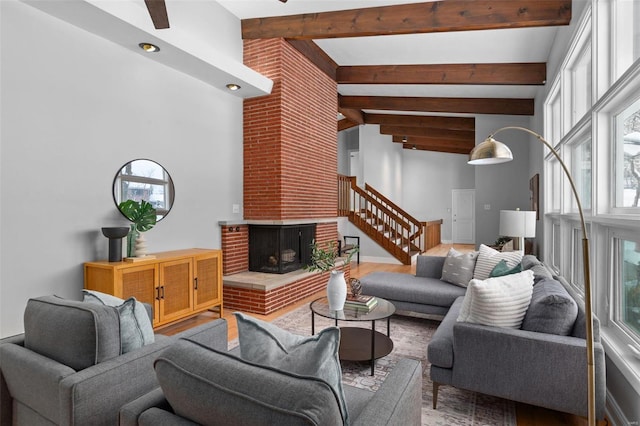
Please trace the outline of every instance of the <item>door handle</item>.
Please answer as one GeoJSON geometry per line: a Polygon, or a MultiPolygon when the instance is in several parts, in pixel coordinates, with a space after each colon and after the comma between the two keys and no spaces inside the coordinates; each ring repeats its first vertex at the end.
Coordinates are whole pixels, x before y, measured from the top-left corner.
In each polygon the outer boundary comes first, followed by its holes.
{"type": "Polygon", "coordinates": [[[194,279],[194,289],[197,290],[198,290],[198,279],[196,276],[194,279]]]}
{"type": "Polygon", "coordinates": [[[161,287],[161,298],[164,299],[165,297],[165,289],[164,285],[162,286],[161,287]]]}
{"type": "Polygon", "coordinates": [[[155,299],[158,300],[160,300],[160,287],[156,287],[156,295],[155,299]]]}

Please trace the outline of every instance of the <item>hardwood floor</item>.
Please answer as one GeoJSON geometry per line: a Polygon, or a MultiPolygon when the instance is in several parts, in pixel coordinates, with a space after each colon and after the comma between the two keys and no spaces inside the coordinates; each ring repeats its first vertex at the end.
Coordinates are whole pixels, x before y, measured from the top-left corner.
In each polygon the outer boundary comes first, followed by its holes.
{"type": "MultiPolygon", "coordinates": [[[[518,403],[516,407],[517,413],[517,426],[549,426],[572,425],[587,425],[587,419],[526,404],[518,403]]],[[[362,263],[358,266],[354,260],[351,266],[351,277],[359,278],[371,272],[378,271],[410,273],[415,274],[415,265],[401,265],[381,263],[362,263]]],[[[172,335],[204,323],[217,319],[219,315],[213,312],[207,312],[183,321],[156,330],[159,334],[172,335]]],[[[266,321],[270,321],[324,295],[324,290],[268,315],[249,314],[266,321]]],[[[474,245],[449,245],[443,244],[429,250],[424,254],[441,256],[445,256],[451,247],[461,252],[467,252],[475,249],[474,245]]],[[[225,310],[224,317],[228,321],[229,335],[229,340],[237,339],[237,325],[232,312],[225,310]]],[[[597,423],[601,426],[609,424],[605,421],[597,423]]]]}

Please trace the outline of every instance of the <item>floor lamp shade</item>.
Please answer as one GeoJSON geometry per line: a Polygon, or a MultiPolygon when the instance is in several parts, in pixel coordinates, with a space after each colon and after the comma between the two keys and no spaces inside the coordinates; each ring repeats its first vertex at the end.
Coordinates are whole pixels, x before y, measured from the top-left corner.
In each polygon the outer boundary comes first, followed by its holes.
{"type": "Polygon", "coordinates": [[[502,236],[512,237],[517,238],[518,244],[514,249],[520,250],[524,250],[524,238],[528,238],[535,237],[536,212],[534,211],[508,210],[500,210],[500,221],[499,234],[502,236]]]}

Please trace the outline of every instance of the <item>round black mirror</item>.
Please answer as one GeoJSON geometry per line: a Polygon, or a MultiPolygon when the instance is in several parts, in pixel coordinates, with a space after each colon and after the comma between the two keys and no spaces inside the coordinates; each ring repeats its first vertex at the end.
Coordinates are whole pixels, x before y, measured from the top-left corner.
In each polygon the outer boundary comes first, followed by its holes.
{"type": "Polygon", "coordinates": [[[120,168],[115,176],[113,186],[113,196],[116,206],[121,213],[126,217],[119,207],[122,202],[129,200],[139,201],[143,200],[149,202],[155,209],[157,216],[157,221],[162,220],[169,212],[173,205],[175,194],[175,190],[173,182],[169,174],[164,167],[154,161],[146,159],[137,159],[127,163],[120,168]]]}

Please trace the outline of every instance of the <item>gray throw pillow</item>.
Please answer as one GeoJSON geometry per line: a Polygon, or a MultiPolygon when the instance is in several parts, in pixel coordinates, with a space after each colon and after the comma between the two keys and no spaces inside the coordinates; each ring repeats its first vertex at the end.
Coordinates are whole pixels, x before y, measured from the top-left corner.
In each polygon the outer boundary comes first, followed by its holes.
{"type": "Polygon", "coordinates": [[[83,290],[84,298],[84,302],[95,303],[115,307],[119,313],[122,352],[123,354],[142,347],[143,346],[154,342],[155,338],[151,321],[143,304],[132,297],[126,300],[121,299],[112,295],[90,290],[83,290]]]}
{"type": "Polygon", "coordinates": [[[312,377],[308,377],[249,362],[225,352],[220,352],[194,341],[179,339],[159,356],[153,365],[163,393],[173,412],[184,418],[203,425],[247,425],[260,426],[283,425],[299,426],[310,425],[341,425],[343,421],[336,394],[326,381],[312,377]]]}
{"type": "Polygon", "coordinates": [[[444,262],[441,280],[466,288],[473,277],[474,270],[476,262],[478,256],[478,252],[464,253],[459,252],[451,247],[444,262]]]}
{"type": "Polygon", "coordinates": [[[296,335],[271,324],[251,317],[238,312],[233,312],[237,320],[240,352],[241,358],[250,362],[305,376],[316,377],[326,381],[334,390],[338,396],[344,424],[349,425],[347,408],[342,383],[342,372],[338,354],[340,338],[340,330],[336,327],[329,327],[312,336],[306,336],[296,335]]]}
{"type": "Polygon", "coordinates": [[[578,308],[576,302],[568,293],[561,283],[552,279],[543,279],[536,284],[533,289],[532,299],[522,324],[521,328],[525,330],[560,335],[570,335],[578,314],[578,308]]]}

